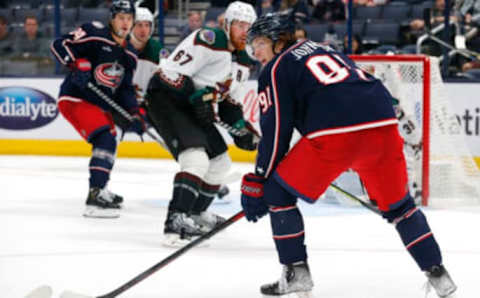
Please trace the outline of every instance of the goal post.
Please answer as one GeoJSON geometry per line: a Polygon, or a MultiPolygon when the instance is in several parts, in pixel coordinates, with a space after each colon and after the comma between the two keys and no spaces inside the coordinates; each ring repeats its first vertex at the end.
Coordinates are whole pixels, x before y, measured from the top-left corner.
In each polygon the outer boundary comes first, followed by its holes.
{"type": "Polygon", "coordinates": [[[409,169],[409,181],[421,189],[422,205],[436,207],[474,205],[480,204],[480,172],[465,141],[464,134],[452,109],[446,89],[440,74],[438,58],[421,55],[352,55],[351,57],[361,68],[379,78],[389,90],[393,97],[399,100],[400,104],[406,115],[412,118],[421,135],[421,154],[410,156],[406,149],[407,165],[409,169]]]}

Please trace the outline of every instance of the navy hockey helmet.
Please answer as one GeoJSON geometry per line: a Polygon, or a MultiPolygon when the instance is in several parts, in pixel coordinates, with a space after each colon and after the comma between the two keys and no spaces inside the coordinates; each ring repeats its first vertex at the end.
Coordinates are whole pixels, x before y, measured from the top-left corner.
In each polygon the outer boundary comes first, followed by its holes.
{"type": "Polygon", "coordinates": [[[111,19],[115,18],[116,13],[120,13],[133,14],[134,17],[135,15],[135,7],[133,1],[129,0],[113,0],[113,1],[110,8],[110,15],[111,19]]]}
{"type": "Polygon", "coordinates": [[[264,36],[272,40],[274,43],[279,40],[280,36],[288,33],[295,34],[295,21],[292,13],[288,12],[289,13],[274,12],[276,13],[268,13],[260,17],[253,23],[248,32],[247,41],[250,45],[255,38],[260,36],[264,36]]]}

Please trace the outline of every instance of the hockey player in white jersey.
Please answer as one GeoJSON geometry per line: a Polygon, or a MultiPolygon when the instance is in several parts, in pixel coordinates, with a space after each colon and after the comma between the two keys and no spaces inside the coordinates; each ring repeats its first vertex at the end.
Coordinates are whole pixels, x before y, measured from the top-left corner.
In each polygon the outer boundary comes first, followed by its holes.
{"type": "Polygon", "coordinates": [[[395,98],[393,104],[397,118],[399,122],[398,126],[400,134],[404,140],[404,151],[407,164],[407,170],[409,186],[409,190],[417,205],[421,203],[421,184],[418,180],[420,177],[421,158],[422,142],[422,136],[420,131],[413,116],[406,113],[399,100],[395,98]]]}
{"type": "Polygon", "coordinates": [[[159,66],[160,59],[168,55],[161,43],[153,38],[152,37],[154,30],[154,17],[148,8],[142,7],[136,8],[135,24],[130,35],[130,41],[134,47],[138,52],[138,56],[137,69],[134,75],[133,80],[137,93],[137,98],[142,102],[150,79],[159,66]]]}
{"type": "Polygon", "coordinates": [[[256,18],[255,9],[249,4],[237,1],[228,6],[225,13],[224,28],[202,28],[195,31],[182,41],[167,59],[162,60],[159,69],[150,80],[146,97],[148,115],[157,131],[162,137],[180,166],[180,170],[174,177],[172,198],[169,204],[167,217],[164,228],[165,238],[165,245],[173,246],[182,245],[194,236],[201,235],[211,230],[217,224],[223,222],[223,218],[206,211],[211,203],[230,168],[231,161],[227,153],[227,144],[215,125],[217,118],[244,133],[242,136],[232,136],[236,145],[244,150],[255,150],[258,137],[254,129],[243,117],[242,107],[231,98],[249,77],[249,66],[251,62],[245,50],[247,31],[256,18]]]}

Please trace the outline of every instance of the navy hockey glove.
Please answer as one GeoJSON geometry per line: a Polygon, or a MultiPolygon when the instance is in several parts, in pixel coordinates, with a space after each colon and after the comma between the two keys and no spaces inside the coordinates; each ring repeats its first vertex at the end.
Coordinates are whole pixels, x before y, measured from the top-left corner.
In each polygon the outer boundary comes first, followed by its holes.
{"type": "Polygon", "coordinates": [[[142,136],[146,129],[145,118],[145,110],[137,108],[133,108],[135,109],[130,110],[130,113],[133,117],[133,121],[132,121],[127,129],[127,131],[129,131],[133,132],[137,134],[142,138],[142,136]]]}
{"type": "Polygon", "coordinates": [[[241,188],[242,195],[241,196],[241,204],[247,220],[255,222],[262,217],[268,213],[268,207],[265,202],[263,198],[263,189],[265,178],[254,174],[255,173],[249,173],[243,176],[241,188]]]}
{"type": "Polygon", "coordinates": [[[213,107],[213,103],[215,103],[218,98],[219,93],[214,89],[210,87],[206,87],[195,92],[189,97],[189,100],[192,105],[195,116],[202,127],[208,127],[212,125],[215,120],[215,112],[213,107]]]}
{"type": "Polygon", "coordinates": [[[81,89],[86,89],[87,85],[87,84],[91,79],[92,78],[91,71],[91,64],[88,60],[83,58],[79,58],[74,61],[68,65],[70,68],[72,72],[71,78],[71,82],[81,89]]]}
{"type": "Polygon", "coordinates": [[[240,148],[249,151],[253,151],[257,149],[258,144],[260,140],[260,136],[259,134],[255,129],[248,121],[244,121],[244,127],[241,131],[241,133],[245,133],[244,134],[240,136],[232,135],[235,145],[240,148]]]}

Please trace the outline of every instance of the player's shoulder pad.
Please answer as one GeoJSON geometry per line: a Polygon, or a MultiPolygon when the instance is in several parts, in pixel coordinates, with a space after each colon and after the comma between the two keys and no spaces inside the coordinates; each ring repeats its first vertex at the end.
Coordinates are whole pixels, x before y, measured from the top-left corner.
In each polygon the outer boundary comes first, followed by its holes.
{"type": "Polygon", "coordinates": [[[252,59],[249,56],[247,52],[244,50],[240,50],[242,51],[235,51],[234,54],[236,61],[236,62],[240,64],[248,67],[254,64],[253,63],[252,59]]]}
{"type": "Polygon", "coordinates": [[[205,27],[199,30],[196,34],[194,41],[194,45],[202,45],[215,50],[228,50],[228,39],[225,32],[222,29],[205,27]]]}

